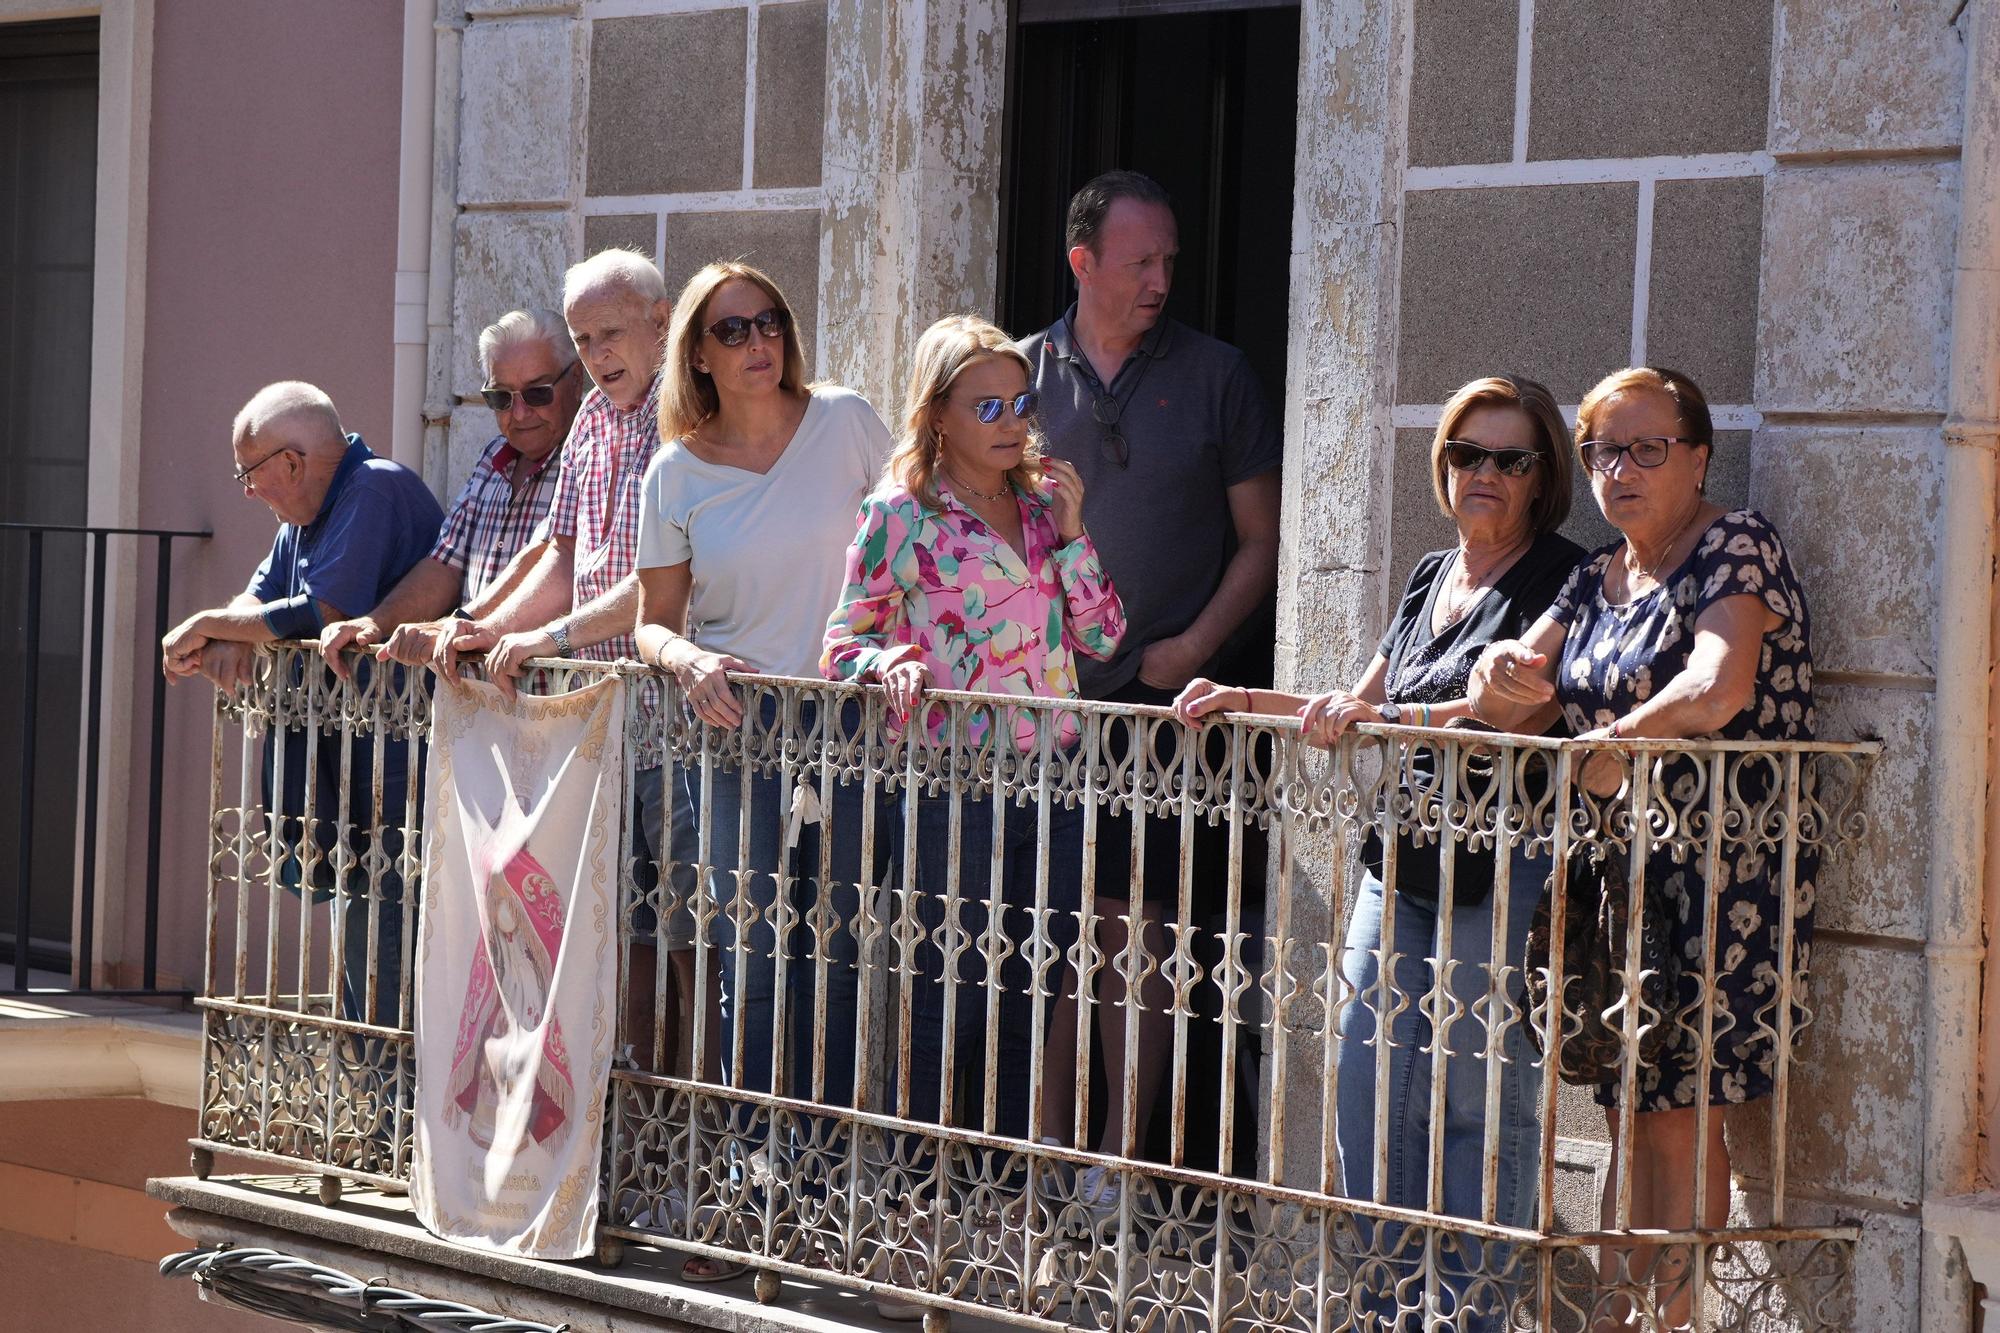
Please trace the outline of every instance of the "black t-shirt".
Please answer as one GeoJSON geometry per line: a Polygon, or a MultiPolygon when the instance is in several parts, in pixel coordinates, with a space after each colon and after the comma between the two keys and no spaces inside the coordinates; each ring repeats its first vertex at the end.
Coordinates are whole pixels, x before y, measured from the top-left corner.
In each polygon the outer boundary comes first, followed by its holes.
{"type": "Polygon", "coordinates": [[[1542,534],[1460,619],[1433,636],[1430,627],[1441,584],[1457,558],[1455,548],[1424,555],[1413,571],[1395,615],[1377,650],[1387,659],[1386,697],[1395,703],[1444,703],[1467,696],[1470,671],[1484,648],[1495,641],[1522,637],[1553,602],[1585,551],[1557,533],[1542,534]]]}
{"type": "MultiPolygon", "coordinates": [[[[1384,693],[1392,702],[1440,704],[1467,696],[1470,672],[1484,648],[1498,640],[1520,638],[1550,606],[1585,553],[1576,543],[1552,533],[1542,535],[1458,620],[1432,635],[1432,617],[1441,584],[1456,558],[1455,550],[1436,551],[1423,557],[1414,569],[1396,614],[1378,649],[1388,662],[1384,693]]],[[[1434,902],[1439,894],[1440,861],[1438,845],[1406,826],[1400,829],[1396,888],[1401,892],[1434,902]]],[[[1491,893],[1493,854],[1460,848],[1455,859],[1454,896],[1460,906],[1482,901],[1491,893]]],[[[1409,753],[1406,786],[1427,790],[1436,767],[1436,749],[1418,746],[1409,753]]],[[[1380,835],[1372,829],[1363,846],[1364,863],[1379,876],[1386,865],[1380,835]]],[[[1539,785],[1530,776],[1529,795],[1539,785]]]]}

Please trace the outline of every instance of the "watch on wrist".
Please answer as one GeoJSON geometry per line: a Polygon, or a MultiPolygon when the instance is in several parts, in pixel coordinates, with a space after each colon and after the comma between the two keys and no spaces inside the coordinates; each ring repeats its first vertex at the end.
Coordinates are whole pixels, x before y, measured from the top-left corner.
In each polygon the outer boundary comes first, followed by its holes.
{"type": "Polygon", "coordinates": [[[1376,711],[1384,723],[1393,725],[1399,723],[1402,713],[1400,706],[1393,702],[1386,702],[1377,706],[1376,711]]]}
{"type": "Polygon", "coordinates": [[[571,656],[571,647],[567,618],[553,622],[548,632],[554,643],[557,657],[567,658],[571,656]]]}

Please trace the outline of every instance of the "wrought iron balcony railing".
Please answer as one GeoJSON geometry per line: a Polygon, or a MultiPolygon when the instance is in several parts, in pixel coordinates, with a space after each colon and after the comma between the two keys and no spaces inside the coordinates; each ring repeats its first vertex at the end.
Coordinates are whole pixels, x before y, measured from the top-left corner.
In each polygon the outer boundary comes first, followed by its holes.
{"type": "MultiPolygon", "coordinates": [[[[1453,730],[1363,727],[1328,752],[1303,745],[1292,721],[1234,716],[1193,733],[1162,710],[934,692],[923,721],[899,728],[877,691],[806,681],[740,677],[744,723],[726,731],[692,721],[672,685],[633,666],[537,663],[527,687],[557,694],[615,673],[631,692],[624,763],[686,776],[656,880],[627,858],[620,1010],[652,1015],[611,1070],[599,1195],[601,1252],[641,1241],[759,1269],[846,1285],[921,1306],[1044,1327],[1338,1330],[1635,1327],[1842,1329],[1856,1228],[1802,1215],[1787,1177],[1798,1035],[1810,1024],[1809,928],[1815,864],[1863,832],[1857,801],[1872,745],[1646,742],[1601,745],[1453,730]],[[1713,1109],[1698,1097],[1695,1168],[1678,1201],[1645,1200],[1632,1186],[1633,1110],[1656,1081],[1663,1044],[1702,1087],[1721,1064],[1768,1075],[1767,1143],[1737,1145],[1746,1225],[1694,1225],[1713,1109]],[[1560,1078],[1591,1071],[1614,1095],[1611,1202],[1579,1219],[1558,1199],[1560,1078]],[[675,1052],[668,953],[646,954],[641,901],[655,931],[690,910],[697,978],[690,1050],[675,1052]],[[814,820],[830,835],[769,894],[730,870],[767,836],[788,849],[814,820]],[[1142,866],[1164,836],[1177,872],[1158,927],[1132,929],[1139,872],[1112,883],[1105,866],[1142,866]],[[1122,994],[1149,1016],[1109,1029],[1120,1087],[1097,1074],[1091,1035],[1122,994]],[[771,1004],[721,1006],[713,977],[750,977],[760,956],[772,980],[771,1004]],[[1687,903],[1695,944],[1672,959],[1659,951],[1663,901],[1687,903]],[[1383,949],[1344,946],[1356,906],[1381,914],[1383,949]],[[1136,1107],[1156,1076],[1163,1130],[1151,1147],[1136,1107]],[[1739,952],[1752,937],[1772,941],[1775,961],[1745,980],[1739,952]],[[1269,875],[1245,872],[1247,846],[1267,839],[1269,875]],[[1520,937],[1552,941],[1530,968],[1520,937]],[[998,1014],[967,1037],[960,1013],[998,1014]],[[1426,948],[1397,949],[1414,921],[1426,948]]],[[[196,1147],[317,1174],[396,1188],[409,1178],[414,1080],[410,956],[380,968],[371,928],[367,993],[342,1010],[343,951],[356,939],[286,892],[326,863],[342,909],[415,927],[422,859],[420,790],[383,809],[384,752],[399,746],[419,771],[433,678],[379,669],[360,686],[338,680],[308,648],[288,644],[263,659],[254,688],[219,700],[214,743],[203,1098],[196,1147]],[[372,780],[338,793],[336,825],[269,808],[259,773],[271,748],[372,746],[372,780]]]]}

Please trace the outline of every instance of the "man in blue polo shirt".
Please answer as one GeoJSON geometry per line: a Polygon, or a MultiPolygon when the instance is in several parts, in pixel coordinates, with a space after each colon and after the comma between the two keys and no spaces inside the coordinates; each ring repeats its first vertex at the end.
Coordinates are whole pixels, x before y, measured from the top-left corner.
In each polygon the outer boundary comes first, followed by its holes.
{"type": "MultiPolygon", "coordinates": [[[[233,475],[248,497],[260,499],[282,521],[273,545],[246,588],[226,605],[195,613],[163,638],[163,669],[170,681],[202,673],[225,689],[247,680],[256,646],[281,640],[316,637],[322,627],[372,608],[430,550],[443,517],[439,505],[417,474],[372,452],[359,436],[344,433],[332,400],[313,385],[294,381],[269,384],[239,412],[232,431],[233,475]]],[[[359,863],[371,845],[373,754],[369,737],[357,734],[349,751],[350,824],[347,847],[353,859],[336,911],[342,920],[342,1015],[392,1026],[398,1022],[402,911],[400,875],[382,871],[371,891],[369,872],[359,863]],[[376,903],[375,972],[385,983],[369,987],[369,897],[376,903]]],[[[323,741],[317,748],[314,850],[306,848],[300,821],[307,813],[306,731],[298,726],[283,731],[283,774],[277,774],[278,728],[266,733],[265,806],[282,820],[281,834],[290,851],[279,871],[287,887],[325,901],[337,891],[333,857],[342,783],[339,742],[323,741]]],[[[399,827],[407,816],[410,745],[397,740],[385,746],[380,797],[384,828],[380,847],[392,864],[402,851],[399,827]]]]}

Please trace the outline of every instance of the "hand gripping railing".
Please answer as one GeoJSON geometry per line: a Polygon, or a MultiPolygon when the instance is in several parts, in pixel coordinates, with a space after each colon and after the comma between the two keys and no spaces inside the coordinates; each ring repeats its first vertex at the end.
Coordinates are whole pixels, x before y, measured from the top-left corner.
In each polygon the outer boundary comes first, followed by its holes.
{"type": "MultiPolygon", "coordinates": [[[[650,767],[668,784],[658,867],[627,861],[619,985],[628,1054],[611,1071],[601,1233],[1016,1322],[1094,1327],[1353,1329],[1635,1326],[1842,1328],[1855,1228],[1804,1215],[1787,1178],[1799,1037],[1810,1025],[1810,910],[1823,857],[1864,832],[1857,798],[1874,746],[1818,743],[1580,742],[1364,726],[1327,752],[1302,745],[1293,721],[1232,716],[1194,734],[1157,709],[933,692],[921,717],[900,727],[873,689],[742,676],[743,724],[725,731],[691,721],[673,685],[629,666],[537,663],[526,688],[558,693],[613,673],[628,679],[627,793],[650,767]],[[1757,1100],[1732,1146],[1747,1228],[1697,1210],[1716,1108],[1693,1096],[1696,1155],[1673,1190],[1634,1184],[1635,1116],[1686,1086],[1757,1100]],[[1597,1083],[1613,1106],[1610,1204],[1565,1212],[1564,1106],[1591,1095],[1548,1072],[1597,1083]],[[669,935],[690,919],[693,1011],[678,1023],[669,935]]],[[[219,702],[214,757],[205,1089],[198,1147],[391,1186],[408,1177],[411,1109],[410,968],[381,943],[385,920],[413,939],[421,819],[417,783],[431,678],[381,669],[341,683],[305,648],[267,655],[252,689],[219,702]],[[287,884],[347,896],[370,929],[341,931],[295,903],[287,884]],[[301,774],[274,818],[263,773],[301,774]],[[361,949],[364,994],[338,995],[361,949]]]]}

